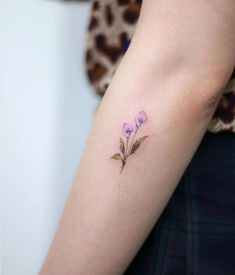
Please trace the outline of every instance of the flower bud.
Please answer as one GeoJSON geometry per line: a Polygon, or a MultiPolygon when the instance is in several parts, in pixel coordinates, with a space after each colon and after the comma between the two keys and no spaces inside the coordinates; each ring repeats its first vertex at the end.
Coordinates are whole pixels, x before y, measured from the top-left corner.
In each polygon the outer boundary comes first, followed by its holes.
{"type": "Polygon", "coordinates": [[[126,123],[123,124],[123,130],[122,128],[124,136],[127,138],[129,138],[130,137],[132,132],[134,131],[134,127],[130,124],[126,123]]]}
{"type": "Polygon", "coordinates": [[[144,111],[140,111],[136,116],[135,120],[136,122],[136,124],[138,128],[147,121],[147,115],[144,111]]]}

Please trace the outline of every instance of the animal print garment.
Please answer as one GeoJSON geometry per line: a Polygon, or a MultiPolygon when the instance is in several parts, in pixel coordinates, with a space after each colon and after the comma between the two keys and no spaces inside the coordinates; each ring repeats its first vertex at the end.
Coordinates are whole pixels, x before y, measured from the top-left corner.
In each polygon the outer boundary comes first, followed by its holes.
{"type": "MultiPolygon", "coordinates": [[[[89,80],[94,87],[96,92],[100,95],[104,94],[108,86],[117,67],[128,47],[132,36],[134,32],[140,11],[141,5],[141,0],[91,0],[92,4],[86,44],[86,70],[89,80]]],[[[219,103],[207,130],[210,132],[218,133],[225,132],[235,132],[235,70],[234,70],[229,82],[224,90],[223,95],[219,103]]]]}

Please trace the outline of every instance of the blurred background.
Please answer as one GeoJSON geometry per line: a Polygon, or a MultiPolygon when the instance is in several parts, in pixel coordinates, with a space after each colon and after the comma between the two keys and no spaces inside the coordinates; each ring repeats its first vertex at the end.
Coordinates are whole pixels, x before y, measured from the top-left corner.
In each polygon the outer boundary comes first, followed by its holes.
{"type": "Polygon", "coordinates": [[[1,204],[1,275],[32,275],[37,274],[49,247],[61,214],[66,198],[74,177],[91,125],[99,99],[95,94],[86,77],[84,67],[84,50],[90,7],[90,2],[70,3],[56,1],[36,0],[20,1],[9,0],[0,2],[0,33],[1,37],[0,52],[0,145],[1,154],[0,158],[1,204]]]}

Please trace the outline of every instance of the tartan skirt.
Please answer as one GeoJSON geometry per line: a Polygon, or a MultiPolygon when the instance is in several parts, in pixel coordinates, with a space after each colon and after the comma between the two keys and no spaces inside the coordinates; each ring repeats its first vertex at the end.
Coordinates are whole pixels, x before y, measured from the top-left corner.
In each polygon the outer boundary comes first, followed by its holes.
{"type": "Polygon", "coordinates": [[[123,275],[235,275],[235,137],[234,133],[225,133],[217,134],[206,132],[198,148],[168,203],[143,245],[123,275]]]}

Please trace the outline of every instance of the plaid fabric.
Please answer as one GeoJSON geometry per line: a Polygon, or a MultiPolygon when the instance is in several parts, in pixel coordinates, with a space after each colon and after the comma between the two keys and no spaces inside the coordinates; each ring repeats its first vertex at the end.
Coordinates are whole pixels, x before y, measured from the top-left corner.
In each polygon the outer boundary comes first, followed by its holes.
{"type": "Polygon", "coordinates": [[[125,275],[235,275],[235,136],[231,133],[218,135],[213,133],[206,133],[197,151],[176,188],[174,193],[156,224],[140,250],[124,274],[125,275]]]}

